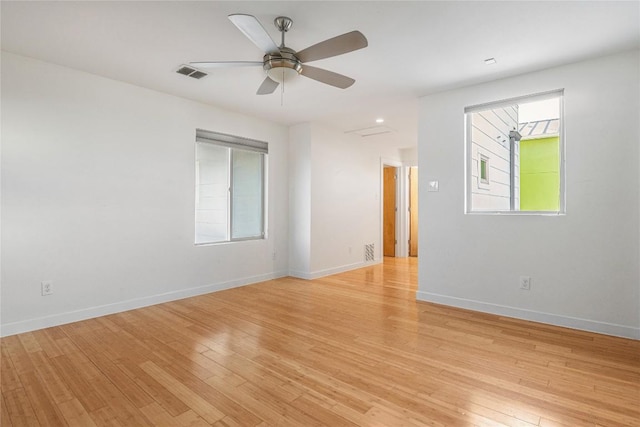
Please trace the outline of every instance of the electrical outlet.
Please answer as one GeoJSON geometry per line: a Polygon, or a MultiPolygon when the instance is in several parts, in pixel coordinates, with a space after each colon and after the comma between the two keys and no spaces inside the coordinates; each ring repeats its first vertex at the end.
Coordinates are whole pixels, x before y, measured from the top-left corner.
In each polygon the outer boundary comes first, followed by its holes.
{"type": "Polygon", "coordinates": [[[520,276],[520,288],[524,290],[530,290],[531,284],[531,280],[530,276],[520,276]]]}
{"type": "Polygon", "coordinates": [[[42,296],[45,296],[53,294],[53,282],[51,281],[42,281],[41,284],[41,290],[42,296]]]}

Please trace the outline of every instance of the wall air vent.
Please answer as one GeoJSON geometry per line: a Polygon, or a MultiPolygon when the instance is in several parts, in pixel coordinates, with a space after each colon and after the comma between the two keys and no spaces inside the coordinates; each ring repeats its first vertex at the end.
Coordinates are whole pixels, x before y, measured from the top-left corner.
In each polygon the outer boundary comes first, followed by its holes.
{"type": "Polygon", "coordinates": [[[372,243],[365,245],[365,261],[374,261],[375,257],[374,256],[374,244],[372,243]]]}
{"type": "Polygon", "coordinates": [[[387,126],[382,125],[378,126],[374,126],[360,129],[357,129],[345,132],[345,133],[350,134],[356,134],[362,137],[366,137],[383,134],[396,132],[395,130],[387,126]]]}
{"type": "Polygon", "coordinates": [[[181,65],[179,69],[176,72],[183,75],[196,79],[200,79],[208,75],[207,73],[203,72],[192,67],[187,65],[181,65]]]}

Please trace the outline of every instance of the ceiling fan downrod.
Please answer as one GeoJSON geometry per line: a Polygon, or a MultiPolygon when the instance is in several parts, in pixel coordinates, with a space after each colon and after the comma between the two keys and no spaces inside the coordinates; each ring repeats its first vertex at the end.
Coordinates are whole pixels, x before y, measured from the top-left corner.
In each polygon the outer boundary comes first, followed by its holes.
{"type": "Polygon", "coordinates": [[[276,82],[281,83],[294,77],[302,72],[302,65],[300,61],[296,56],[296,52],[285,46],[285,33],[292,27],[293,21],[287,17],[281,16],[274,19],[274,24],[281,33],[281,44],[277,53],[266,53],[263,59],[263,67],[269,77],[276,82]]]}
{"type": "Polygon", "coordinates": [[[281,33],[281,43],[280,48],[285,47],[285,33],[292,27],[293,21],[288,17],[280,16],[274,19],[274,24],[281,33]]]}

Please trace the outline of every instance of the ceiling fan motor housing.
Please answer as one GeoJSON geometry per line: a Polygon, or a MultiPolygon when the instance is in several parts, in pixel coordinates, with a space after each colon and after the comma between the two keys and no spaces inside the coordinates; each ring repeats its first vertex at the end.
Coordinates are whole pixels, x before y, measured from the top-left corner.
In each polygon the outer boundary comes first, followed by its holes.
{"type": "Polygon", "coordinates": [[[271,79],[278,82],[283,82],[301,73],[302,69],[302,64],[299,59],[295,56],[295,51],[286,47],[281,47],[279,53],[267,53],[263,58],[263,67],[271,79]]]}

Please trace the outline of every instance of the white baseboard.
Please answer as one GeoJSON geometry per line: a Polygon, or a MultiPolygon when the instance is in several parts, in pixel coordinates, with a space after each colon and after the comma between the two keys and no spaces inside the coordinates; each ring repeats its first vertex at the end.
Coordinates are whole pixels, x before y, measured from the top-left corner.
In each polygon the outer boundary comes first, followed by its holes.
{"type": "Polygon", "coordinates": [[[289,271],[289,276],[290,276],[307,280],[311,280],[327,276],[344,272],[361,268],[381,263],[381,259],[377,259],[373,261],[354,263],[332,268],[320,270],[313,272],[289,271]]]}
{"type": "Polygon", "coordinates": [[[98,306],[36,318],[0,325],[0,337],[3,337],[74,322],[121,312],[205,294],[247,285],[286,276],[288,272],[284,271],[236,279],[229,281],[175,291],[98,306]]]}
{"type": "Polygon", "coordinates": [[[472,300],[425,292],[417,291],[416,296],[417,300],[445,305],[493,314],[559,326],[609,335],[640,340],[640,328],[636,328],[628,326],[571,317],[512,307],[472,300]]]}

